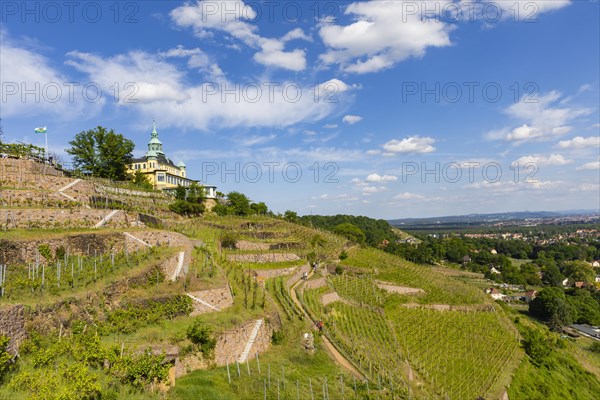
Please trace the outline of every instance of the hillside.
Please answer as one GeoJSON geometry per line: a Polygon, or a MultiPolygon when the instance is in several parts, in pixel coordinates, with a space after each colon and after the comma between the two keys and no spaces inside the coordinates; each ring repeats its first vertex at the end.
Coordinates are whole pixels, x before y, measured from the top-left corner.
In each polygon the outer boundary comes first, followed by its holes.
{"type": "Polygon", "coordinates": [[[359,246],[329,231],[268,217],[221,217],[210,214],[194,219],[184,219],[168,211],[169,198],[160,193],[136,191],[116,184],[69,177],[58,170],[32,161],[0,159],[0,261],[1,267],[0,333],[10,339],[0,354],[11,360],[0,372],[0,397],[15,399],[199,399],[314,398],[347,399],[379,398],[384,399],[500,399],[507,392],[511,399],[528,399],[531,380],[549,380],[558,367],[571,370],[570,379],[583,388],[576,393],[578,399],[593,399],[600,363],[583,345],[568,343],[554,353],[558,365],[541,367],[522,350],[522,339],[536,322],[518,318],[514,311],[501,306],[482,293],[480,275],[414,264],[374,248],[359,246]],[[581,366],[569,353],[583,360],[581,366]]]}

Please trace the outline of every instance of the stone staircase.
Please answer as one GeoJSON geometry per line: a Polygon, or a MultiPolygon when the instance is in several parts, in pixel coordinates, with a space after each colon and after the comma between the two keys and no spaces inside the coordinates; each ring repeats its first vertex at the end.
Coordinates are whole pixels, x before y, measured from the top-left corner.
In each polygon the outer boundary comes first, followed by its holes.
{"type": "Polygon", "coordinates": [[[221,310],[220,308],[209,303],[191,294],[187,293],[188,298],[189,297],[196,302],[200,303],[202,305],[211,309],[215,311],[219,311],[221,310]]]}
{"type": "Polygon", "coordinates": [[[114,217],[114,216],[122,210],[113,210],[95,225],[94,228],[100,228],[102,227],[114,217]]]}
{"type": "Polygon", "coordinates": [[[243,363],[247,361],[248,357],[253,346],[255,342],[261,327],[263,323],[263,319],[257,320],[248,340],[246,343],[244,348],[238,359],[238,363],[243,363]]]}

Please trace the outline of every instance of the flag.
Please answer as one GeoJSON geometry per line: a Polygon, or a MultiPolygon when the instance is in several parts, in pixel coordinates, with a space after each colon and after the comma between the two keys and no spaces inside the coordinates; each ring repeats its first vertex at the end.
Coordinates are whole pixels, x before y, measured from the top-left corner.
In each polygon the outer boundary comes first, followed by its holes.
{"type": "Polygon", "coordinates": [[[35,128],[34,132],[37,133],[46,133],[47,129],[46,127],[37,127],[39,128],[35,128]]]}

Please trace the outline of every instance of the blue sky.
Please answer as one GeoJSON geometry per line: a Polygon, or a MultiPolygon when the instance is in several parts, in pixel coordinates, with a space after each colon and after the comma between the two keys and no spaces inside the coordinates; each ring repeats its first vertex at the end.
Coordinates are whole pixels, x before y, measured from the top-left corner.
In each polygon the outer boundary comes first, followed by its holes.
{"type": "Polygon", "coordinates": [[[281,212],[291,208],[302,214],[348,213],[388,218],[531,210],[600,209],[599,38],[598,1],[394,1],[340,2],[144,1],[136,2],[3,2],[0,9],[1,118],[6,140],[43,144],[43,136],[33,134],[34,127],[47,126],[51,152],[68,161],[64,150],[75,133],[100,125],[114,129],[136,142],[136,156],[144,153],[154,120],[167,154],[176,162],[182,160],[188,165],[188,175],[218,187],[223,192],[239,190],[281,212]]]}

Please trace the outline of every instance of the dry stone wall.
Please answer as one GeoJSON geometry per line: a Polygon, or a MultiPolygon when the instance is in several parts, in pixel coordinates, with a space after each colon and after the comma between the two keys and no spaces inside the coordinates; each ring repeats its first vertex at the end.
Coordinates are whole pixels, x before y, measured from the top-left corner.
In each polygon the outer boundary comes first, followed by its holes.
{"type": "MultiPolygon", "coordinates": [[[[200,299],[221,310],[233,306],[233,299],[229,286],[224,286],[226,287],[216,289],[206,290],[194,292],[190,292],[190,295],[200,299]]],[[[215,310],[196,301],[193,302],[194,311],[189,315],[193,316],[209,312],[215,312],[215,310]]]]}
{"type": "MultiPolygon", "coordinates": [[[[22,229],[41,228],[45,229],[60,228],[64,229],[79,228],[92,228],[111,212],[111,210],[81,209],[0,209],[0,229],[22,229]]],[[[144,226],[138,219],[138,214],[119,210],[119,212],[104,225],[104,227],[119,228],[138,226],[144,226]]]]}
{"type": "Polygon", "coordinates": [[[38,247],[43,244],[48,245],[53,255],[59,247],[63,247],[66,252],[71,255],[89,255],[106,253],[111,251],[118,252],[122,251],[125,243],[125,236],[121,233],[103,233],[90,233],[35,240],[16,240],[12,241],[4,240],[0,240],[0,259],[2,263],[13,264],[24,264],[35,261],[39,257],[43,260],[39,253],[38,247]]]}
{"type": "Polygon", "coordinates": [[[24,307],[21,305],[16,305],[12,306],[8,306],[0,307],[0,334],[10,337],[10,341],[7,350],[13,355],[17,354],[19,345],[27,338],[25,327],[25,318],[24,307]]]}

